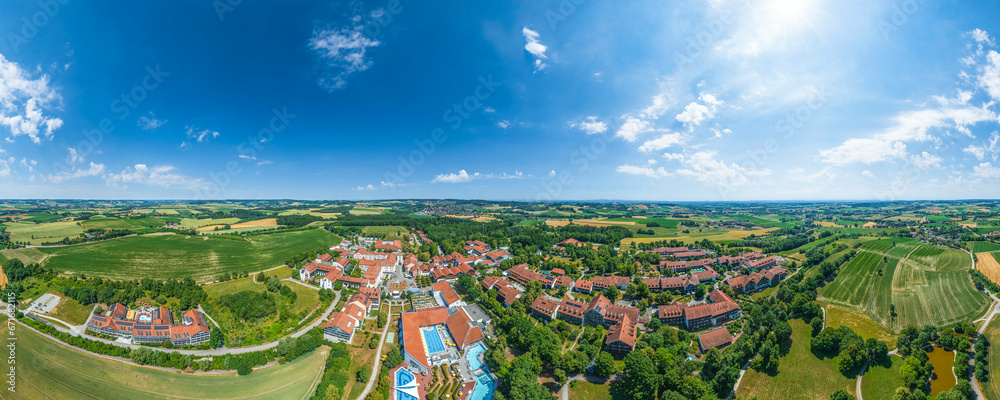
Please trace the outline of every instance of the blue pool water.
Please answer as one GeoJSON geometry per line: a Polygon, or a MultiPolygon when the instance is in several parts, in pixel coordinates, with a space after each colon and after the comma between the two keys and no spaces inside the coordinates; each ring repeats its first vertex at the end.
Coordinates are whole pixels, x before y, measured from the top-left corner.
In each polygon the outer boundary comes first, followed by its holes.
{"type": "Polygon", "coordinates": [[[477,343],[476,346],[469,349],[466,355],[467,360],[470,366],[470,370],[474,371],[478,370],[482,368],[482,364],[479,360],[479,355],[485,351],[485,349],[481,343],[477,343]]]}
{"type": "Polygon", "coordinates": [[[396,373],[396,382],[395,386],[396,398],[398,400],[420,400],[411,393],[417,393],[417,390],[414,385],[414,376],[407,369],[399,369],[396,373]]]}
{"type": "Polygon", "coordinates": [[[439,334],[434,330],[424,330],[423,333],[428,350],[432,354],[440,353],[445,351],[445,347],[441,339],[439,334]]]}
{"type": "Polygon", "coordinates": [[[468,400],[488,400],[493,398],[494,380],[490,374],[483,374],[476,377],[477,382],[468,400]]]}
{"type": "Polygon", "coordinates": [[[406,386],[414,380],[414,376],[408,370],[401,368],[396,373],[396,385],[401,387],[406,386]]]}

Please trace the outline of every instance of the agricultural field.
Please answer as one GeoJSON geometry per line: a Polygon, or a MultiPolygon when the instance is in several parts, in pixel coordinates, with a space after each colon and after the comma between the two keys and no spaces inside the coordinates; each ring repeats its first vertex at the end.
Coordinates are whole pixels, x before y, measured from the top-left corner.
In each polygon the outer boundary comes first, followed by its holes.
{"type": "Polygon", "coordinates": [[[385,235],[385,240],[400,240],[405,243],[407,239],[406,236],[409,232],[408,228],[400,226],[365,226],[362,230],[363,233],[368,234],[378,234],[385,235]]]}
{"type": "MultiPolygon", "coordinates": [[[[982,314],[988,306],[988,300],[984,294],[976,290],[966,271],[970,265],[963,265],[958,255],[968,255],[958,250],[923,245],[911,251],[910,258],[899,258],[885,255],[893,252],[894,248],[890,241],[876,241],[863,244],[862,249],[867,247],[888,252],[884,254],[863,251],[844,266],[833,282],[818,291],[822,301],[859,311],[867,311],[873,320],[892,332],[899,332],[904,326],[943,325],[974,319],[982,314]],[[896,316],[890,315],[894,306],[896,316]]],[[[894,247],[909,246],[905,242],[894,247]]]]}
{"type": "Polygon", "coordinates": [[[54,343],[23,327],[19,329],[17,398],[59,399],[80,398],[123,399],[153,398],[217,399],[306,399],[312,396],[321,376],[329,348],[323,345],[312,353],[285,364],[273,366],[246,376],[213,374],[195,375],[164,371],[106,359],[78,352],[54,343]]]}
{"type": "Polygon", "coordinates": [[[17,242],[26,242],[33,245],[41,245],[42,243],[62,241],[65,238],[72,238],[79,237],[84,231],[76,221],[64,221],[62,222],[55,222],[41,223],[37,224],[28,222],[21,222],[5,223],[6,229],[11,235],[11,240],[17,242]]]}
{"type": "Polygon", "coordinates": [[[198,231],[211,231],[217,228],[221,229],[228,225],[230,226],[230,229],[251,228],[272,227],[277,226],[277,218],[267,218],[263,219],[233,224],[210,225],[197,228],[198,231]]]}
{"type": "Polygon", "coordinates": [[[990,252],[995,251],[1000,251],[1000,244],[989,242],[977,241],[975,242],[970,242],[972,251],[974,253],[990,252]]]}
{"type": "Polygon", "coordinates": [[[996,257],[1000,256],[1000,253],[980,253],[976,255],[978,260],[976,269],[983,273],[986,277],[995,283],[1000,282],[1000,260],[996,257]]]}
{"type": "Polygon", "coordinates": [[[197,228],[205,226],[234,224],[238,222],[240,218],[231,218],[209,219],[205,219],[185,218],[180,221],[180,227],[185,228],[197,228]]]}
{"type": "Polygon", "coordinates": [[[883,253],[900,258],[905,258],[912,251],[917,248],[920,244],[917,240],[908,238],[894,238],[890,239],[883,239],[864,243],[860,248],[878,253],[883,253]]]}
{"type": "Polygon", "coordinates": [[[928,245],[920,245],[907,259],[927,269],[939,272],[947,272],[962,271],[971,268],[972,259],[969,254],[961,250],[928,245]]]}
{"type": "Polygon", "coordinates": [[[870,289],[879,277],[879,270],[894,269],[898,259],[892,258],[875,253],[867,252],[861,252],[844,265],[834,281],[819,289],[818,293],[823,300],[833,303],[853,307],[863,307],[870,297],[870,289]]]}
{"type": "Polygon", "coordinates": [[[991,345],[989,351],[989,356],[990,376],[987,382],[980,383],[984,396],[988,400],[1000,400],[1000,375],[998,377],[997,366],[1000,366],[1000,318],[994,318],[988,326],[984,333],[987,337],[991,345]]]}
{"type": "Polygon", "coordinates": [[[895,356],[890,356],[888,361],[881,364],[870,364],[868,369],[863,376],[861,389],[864,400],[892,400],[895,394],[896,387],[906,386],[898,369],[903,365],[903,358],[895,356]]]}
{"type": "Polygon", "coordinates": [[[179,222],[181,218],[169,217],[150,217],[130,219],[122,219],[98,215],[90,218],[85,221],[79,222],[83,229],[135,229],[155,227],[160,227],[165,225],[169,222],[179,222]]]}
{"type": "Polygon", "coordinates": [[[200,282],[213,281],[221,274],[254,272],[282,265],[291,257],[303,252],[338,243],[341,238],[320,228],[307,230],[245,237],[221,236],[190,236],[167,233],[135,236],[99,242],[52,248],[37,248],[6,251],[2,254],[8,258],[18,258],[26,262],[42,262],[43,266],[64,274],[94,276],[115,279],[140,279],[148,277],[158,279],[181,279],[190,277],[200,282]]]}
{"type": "Polygon", "coordinates": [[[810,349],[811,327],[797,318],[789,321],[793,329],[792,342],[787,354],[780,358],[778,373],[772,375],[749,369],[744,376],[736,395],[738,398],[779,399],[785,400],[800,399],[805,400],[828,399],[831,394],[840,389],[854,393],[856,381],[853,376],[846,376],[837,370],[834,355],[816,355],[810,349]]]}
{"type": "MultiPolygon", "coordinates": [[[[778,228],[769,228],[754,230],[744,230],[734,229],[730,230],[720,229],[705,229],[701,232],[697,232],[697,228],[694,228],[687,234],[679,232],[674,235],[669,235],[661,237],[650,237],[628,238],[622,239],[621,245],[629,245],[635,243],[647,243],[659,241],[675,239],[682,242],[692,244],[706,239],[720,242],[741,240],[751,235],[764,235],[778,228]]],[[[653,228],[654,230],[660,228],[653,228]]]]}

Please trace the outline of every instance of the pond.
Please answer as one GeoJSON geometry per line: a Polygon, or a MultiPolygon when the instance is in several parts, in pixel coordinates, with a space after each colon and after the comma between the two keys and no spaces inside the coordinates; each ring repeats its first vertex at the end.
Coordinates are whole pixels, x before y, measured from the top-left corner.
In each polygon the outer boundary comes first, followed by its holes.
{"type": "Polygon", "coordinates": [[[930,381],[930,394],[935,395],[955,387],[956,381],[953,371],[953,363],[956,355],[953,352],[934,346],[928,352],[929,358],[929,362],[933,365],[934,373],[930,381]]]}

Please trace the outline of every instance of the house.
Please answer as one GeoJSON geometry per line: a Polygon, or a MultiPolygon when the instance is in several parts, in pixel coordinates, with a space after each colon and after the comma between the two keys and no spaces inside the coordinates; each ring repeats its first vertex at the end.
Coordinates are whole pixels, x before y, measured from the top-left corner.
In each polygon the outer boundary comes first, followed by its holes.
{"type": "Polygon", "coordinates": [[[559,304],[553,300],[549,299],[544,296],[538,296],[531,305],[531,315],[546,322],[551,321],[554,317],[559,306],[559,304]]]}
{"type": "Polygon", "coordinates": [[[609,328],[605,345],[608,351],[619,353],[626,353],[630,352],[634,349],[637,335],[637,322],[633,320],[627,315],[623,315],[621,319],[609,328]]]}
{"type": "Polygon", "coordinates": [[[401,240],[380,240],[376,241],[373,247],[378,250],[381,250],[393,252],[397,252],[402,249],[401,240]]]}
{"type": "Polygon", "coordinates": [[[762,272],[753,272],[749,275],[742,275],[728,279],[724,282],[731,287],[735,293],[750,294],[762,290],[768,287],[776,286],[784,279],[788,271],[781,267],[774,267],[762,272]]]}
{"type": "Polygon", "coordinates": [[[445,307],[450,307],[464,304],[449,283],[445,282],[440,282],[432,284],[432,291],[434,296],[438,301],[438,303],[445,307]]]}
{"type": "Polygon", "coordinates": [[[87,325],[88,330],[118,338],[130,339],[135,343],[161,343],[168,340],[175,346],[196,345],[207,342],[210,338],[210,328],[207,324],[203,315],[196,310],[189,310],[183,314],[179,325],[173,323],[172,313],[164,307],[149,307],[131,310],[121,304],[117,303],[112,306],[104,314],[92,316],[87,325]]]}
{"type": "Polygon", "coordinates": [[[767,269],[772,267],[777,266],[777,259],[772,256],[770,257],[762,258],[758,260],[751,261],[747,264],[748,268],[758,270],[767,269]]]}
{"type": "Polygon", "coordinates": [[[351,342],[356,331],[363,320],[370,307],[370,301],[367,296],[356,294],[349,299],[347,304],[337,313],[333,315],[327,323],[323,327],[324,334],[330,336],[336,341],[351,342]]]}
{"type": "Polygon", "coordinates": [[[735,342],[735,340],[726,327],[720,327],[720,328],[698,335],[699,347],[703,353],[712,348],[716,348],[721,349],[726,347],[735,342]]]}
{"type": "Polygon", "coordinates": [[[520,297],[521,293],[517,290],[507,281],[505,279],[493,276],[488,276],[481,283],[484,292],[487,292],[492,289],[496,289],[500,301],[506,306],[511,306],[516,299],[520,297]]]}
{"type": "Polygon", "coordinates": [[[357,294],[364,296],[368,298],[370,303],[369,309],[371,310],[379,308],[381,295],[381,289],[377,288],[367,287],[361,287],[357,294]]]}
{"type": "Polygon", "coordinates": [[[628,285],[630,281],[628,277],[620,276],[613,276],[609,277],[603,276],[599,276],[594,278],[593,283],[593,289],[604,290],[608,289],[611,286],[616,286],[620,290],[626,290],[628,285]]]}
{"type": "Polygon", "coordinates": [[[658,317],[662,322],[672,325],[683,326],[690,330],[697,330],[709,326],[719,325],[741,317],[741,308],[730,297],[720,290],[715,290],[708,294],[710,303],[699,304],[691,306],[683,303],[678,303],[658,306],[658,317]]]}
{"type": "Polygon", "coordinates": [[[643,281],[652,292],[658,292],[669,291],[687,294],[693,293],[697,285],[701,282],[693,276],[681,276],[679,277],[671,277],[649,278],[643,279],[643,281]]]}
{"type": "Polygon", "coordinates": [[[558,268],[553,268],[551,271],[552,274],[557,275],[564,275],[566,274],[564,269],[558,268]]]}
{"type": "Polygon", "coordinates": [[[638,321],[639,313],[638,309],[631,307],[618,305],[614,304],[608,299],[602,295],[599,295],[592,299],[584,313],[584,323],[587,325],[602,325],[609,327],[621,320],[623,316],[628,316],[631,321],[638,321]]]}
{"type": "Polygon", "coordinates": [[[589,304],[578,301],[569,299],[563,299],[560,304],[557,310],[557,318],[573,324],[582,325],[584,320],[584,315],[589,304]]]}
{"type": "Polygon", "coordinates": [[[573,287],[573,291],[588,294],[592,292],[593,281],[580,279],[574,281],[573,287]]]}
{"type": "Polygon", "coordinates": [[[430,349],[425,344],[425,335],[439,335],[437,327],[447,331],[448,335],[455,339],[455,345],[460,351],[484,339],[483,325],[471,319],[463,307],[456,307],[452,309],[441,307],[436,307],[407,312],[400,314],[400,320],[404,361],[410,363],[410,369],[425,374],[429,373],[432,367],[441,361],[434,358],[434,354],[429,353],[430,349]]]}

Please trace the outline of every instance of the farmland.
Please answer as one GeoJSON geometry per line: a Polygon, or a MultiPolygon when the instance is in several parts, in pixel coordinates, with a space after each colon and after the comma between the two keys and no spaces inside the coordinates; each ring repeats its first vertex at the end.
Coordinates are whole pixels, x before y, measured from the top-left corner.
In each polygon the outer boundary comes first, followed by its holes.
{"type": "Polygon", "coordinates": [[[26,242],[34,245],[38,245],[48,242],[57,242],[65,238],[72,238],[77,237],[85,231],[79,226],[77,221],[63,221],[63,222],[35,223],[26,222],[6,223],[6,229],[11,235],[11,240],[19,242],[26,242]]]}
{"type": "Polygon", "coordinates": [[[1000,261],[998,261],[997,257],[1000,253],[980,253],[976,255],[978,260],[976,269],[981,272],[989,279],[995,283],[1000,282],[1000,261]]]}
{"type": "Polygon", "coordinates": [[[997,376],[997,366],[1000,365],[1000,337],[1000,318],[994,318],[984,332],[990,343],[988,364],[991,368],[990,379],[986,382],[981,383],[981,387],[985,398],[989,400],[1000,400],[1000,377],[997,376]]]}
{"type": "Polygon", "coordinates": [[[310,397],[322,371],[329,348],[321,347],[312,353],[285,364],[268,368],[248,376],[228,375],[194,375],[163,371],[105,359],[75,351],[56,344],[25,328],[19,328],[17,398],[90,398],[113,399],[157,398],[276,399],[301,399],[310,397]]]}
{"type": "Polygon", "coordinates": [[[943,325],[975,318],[985,312],[989,302],[984,294],[975,290],[966,271],[970,264],[963,261],[968,259],[968,255],[959,250],[923,245],[910,249],[908,258],[900,258],[894,255],[903,253],[912,243],[881,240],[864,243],[861,248],[883,253],[863,251],[843,267],[835,280],[819,291],[819,295],[823,301],[861,311],[867,311],[871,318],[890,331],[897,332],[906,326],[943,325]],[[896,315],[891,316],[893,305],[896,315]]]}
{"type": "Polygon", "coordinates": [[[168,217],[151,217],[128,219],[122,219],[97,215],[79,223],[83,229],[134,229],[165,226],[167,222],[179,222],[180,218],[168,217]]]}
{"type": "Polygon", "coordinates": [[[838,372],[834,356],[817,355],[812,352],[810,346],[811,328],[799,319],[788,320],[793,329],[792,340],[788,354],[781,358],[777,374],[771,375],[750,369],[745,374],[736,396],[740,398],[781,399],[825,399],[840,388],[853,393],[855,386],[855,380],[853,376],[848,377],[838,372]]]}
{"type": "Polygon", "coordinates": [[[989,252],[996,251],[1000,251],[1000,244],[989,242],[975,241],[977,242],[971,242],[972,252],[974,253],[989,252]]]}
{"type": "Polygon", "coordinates": [[[222,236],[190,236],[166,233],[145,235],[63,247],[22,249],[3,252],[6,258],[18,258],[26,262],[42,262],[43,266],[64,274],[95,276],[114,279],[140,279],[148,277],[158,279],[180,279],[191,277],[200,282],[213,280],[221,274],[254,272],[281,265],[292,256],[336,243],[340,240],[337,236],[320,229],[244,237],[222,236]]]}

